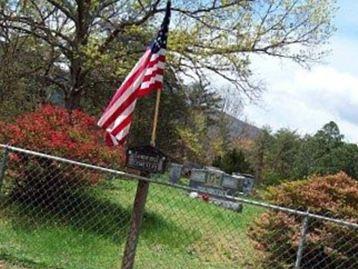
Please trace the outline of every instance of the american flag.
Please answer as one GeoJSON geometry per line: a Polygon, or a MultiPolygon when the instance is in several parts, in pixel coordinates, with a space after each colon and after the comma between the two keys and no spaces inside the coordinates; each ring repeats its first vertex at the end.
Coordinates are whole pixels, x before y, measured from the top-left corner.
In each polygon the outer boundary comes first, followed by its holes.
{"type": "Polygon", "coordinates": [[[152,90],[161,90],[163,85],[163,77],[165,62],[165,56],[168,30],[170,19],[170,0],[168,2],[164,19],[156,38],[152,42],[138,62],[126,78],[114,95],[102,116],[98,122],[98,126],[106,130],[106,143],[109,145],[118,145],[124,142],[126,137],[128,136],[137,99],[149,94],[152,90]]]}

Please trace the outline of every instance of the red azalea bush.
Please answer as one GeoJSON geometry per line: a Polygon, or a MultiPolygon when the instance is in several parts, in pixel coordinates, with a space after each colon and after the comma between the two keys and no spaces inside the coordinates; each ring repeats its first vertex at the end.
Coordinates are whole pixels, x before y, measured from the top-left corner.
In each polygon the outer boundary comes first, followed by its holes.
{"type": "Polygon", "coordinates": [[[104,132],[96,126],[96,122],[95,118],[85,113],[78,110],[69,111],[63,108],[49,105],[44,105],[34,112],[26,113],[16,118],[14,122],[8,123],[0,122],[0,142],[50,154],[78,160],[90,162],[97,165],[109,166],[122,166],[124,159],[124,149],[121,147],[110,148],[104,144],[104,132]]]}
{"type": "MultiPolygon", "coordinates": [[[[0,122],[0,142],[40,152],[103,166],[120,167],[124,164],[125,153],[123,147],[109,147],[104,144],[104,132],[96,126],[96,119],[78,110],[69,111],[63,108],[49,105],[43,105],[36,111],[22,114],[9,123],[0,122]]],[[[29,201],[53,206],[50,201],[56,196],[57,198],[66,192],[75,190],[81,187],[98,183],[105,176],[96,171],[44,158],[11,151],[7,179],[12,182],[12,196],[18,200],[29,201]]]]}
{"type": "MultiPolygon", "coordinates": [[[[265,198],[274,204],[291,208],[303,210],[308,210],[313,213],[344,220],[358,224],[358,182],[342,172],[334,175],[319,177],[313,177],[309,179],[285,183],[278,186],[269,188],[265,198]]],[[[337,225],[331,222],[310,218],[308,224],[308,231],[304,248],[303,257],[300,268],[331,268],[358,263],[358,259],[355,255],[358,251],[358,235],[355,229],[337,225]]],[[[291,268],[288,264],[292,264],[296,255],[300,237],[302,218],[297,215],[271,211],[262,214],[260,218],[256,220],[249,233],[250,237],[257,242],[257,248],[267,253],[266,263],[272,264],[276,268],[291,268]]]]}

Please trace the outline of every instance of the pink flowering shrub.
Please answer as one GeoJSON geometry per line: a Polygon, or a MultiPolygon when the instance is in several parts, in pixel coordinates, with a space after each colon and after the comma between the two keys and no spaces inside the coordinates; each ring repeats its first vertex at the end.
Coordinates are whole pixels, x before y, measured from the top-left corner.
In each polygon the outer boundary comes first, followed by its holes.
{"type": "MultiPolygon", "coordinates": [[[[274,204],[304,211],[308,209],[312,213],[343,220],[353,223],[358,223],[358,181],[341,172],[335,175],[319,176],[313,176],[307,180],[302,180],[284,183],[278,186],[270,187],[264,198],[274,204]]],[[[326,221],[309,218],[308,226],[303,255],[300,268],[310,269],[315,268],[326,268],[349,267],[349,265],[358,263],[358,257],[353,254],[358,253],[358,235],[356,230],[326,221]]],[[[275,268],[290,268],[297,252],[301,234],[302,218],[298,215],[277,211],[266,211],[252,224],[249,235],[256,243],[256,247],[266,253],[267,259],[262,260],[275,268]]]]}

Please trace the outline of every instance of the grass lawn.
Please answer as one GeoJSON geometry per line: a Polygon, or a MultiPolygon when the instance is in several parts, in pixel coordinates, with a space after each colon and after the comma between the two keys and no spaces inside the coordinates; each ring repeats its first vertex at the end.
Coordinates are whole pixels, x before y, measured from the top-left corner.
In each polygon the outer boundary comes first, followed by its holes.
{"type": "MultiPolygon", "coordinates": [[[[136,183],[120,180],[113,180],[80,194],[71,202],[71,206],[60,212],[51,212],[38,208],[29,208],[26,203],[21,204],[7,203],[4,197],[0,201],[0,268],[11,269],[40,268],[68,268],[99,269],[120,268],[121,258],[128,230],[130,211],[135,192],[136,183]]],[[[244,206],[243,213],[237,213],[197,200],[189,198],[185,192],[151,183],[136,259],[136,268],[258,268],[259,253],[254,248],[246,233],[250,222],[263,211],[253,206],[244,206]]]]}

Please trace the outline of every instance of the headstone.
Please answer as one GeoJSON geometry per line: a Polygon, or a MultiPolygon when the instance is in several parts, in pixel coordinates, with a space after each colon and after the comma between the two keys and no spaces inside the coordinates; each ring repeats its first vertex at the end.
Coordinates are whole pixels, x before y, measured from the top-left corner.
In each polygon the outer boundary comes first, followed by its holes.
{"type": "Polygon", "coordinates": [[[238,173],[233,173],[234,176],[238,178],[240,178],[241,184],[242,184],[241,188],[241,192],[242,192],[245,194],[249,194],[252,192],[254,185],[255,180],[253,175],[247,174],[243,174],[236,172],[238,173]]]}
{"type": "Polygon", "coordinates": [[[227,188],[234,189],[238,189],[242,186],[240,178],[238,178],[238,177],[225,174],[223,177],[222,183],[222,187],[227,188]]]}
{"type": "Polygon", "coordinates": [[[224,176],[226,175],[223,171],[210,167],[209,168],[203,169],[192,169],[191,172],[190,181],[189,186],[198,190],[199,191],[209,193],[215,195],[226,195],[228,192],[229,188],[225,188],[222,184],[223,184],[224,176]]]}
{"type": "Polygon", "coordinates": [[[242,212],[243,207],[242,203],[235,202],[222,200],[216,199],[212,201],[214,202],[213,203],[221,207],[237,212],[242,212]]]}
{"type": "Polygon", "coordinates": [[[207,170],[208,171],[207,175],[207,179],[206,184],[207,186],[216,187],[222,187],[222,180],[225,173],[222,171],[214,168],[208,167],[207,170]]]}
{"type": "Polygon", "coordinates": [[[204,169],[192,169],[190,172],[190,179],[189,186],[196,189],[200,186],[204,184],[205,184],[207,175],[207,171],[204,169]]]}
{"type": "Polygon", "coordinates": [[[163,173],[165,169],[167,161],[166,155],[156,148],[152,146],[148,145],[146,146],[135,147],[128,149],[127,154],[127,162],[126,167],[130,168],[145,172],[154,173],[163,173]]]}
{"type": "Polygon", "coordinates": [[[250,194],[252,192],[254,185],[254,178],[253,176],[248,174],[245,174],[243,175],[245,179],[244,178],[243,187],[243,192],[246,194],[250,194]]]}
{"type": "Polygon", "coordinates": [[[171,163],[169,171],[169,178],[171,183],[176,184],[179,180],[181,177],[182,169],[183,165],[174,163],[171,163]]]}
{"type": "Polygon", "coordinates": [[[252,191],[254,183],[253,176],[246,174],[235,173],[234,175],[229,175],[224,172],[213,167],[208,167],[205,169],[192,169],[191,173],[189,186],[196,189],[200,191],[211,193],[217,195],[229,195],[234,196],[239,193],[243,193],[248,194],[252,191]]]}

